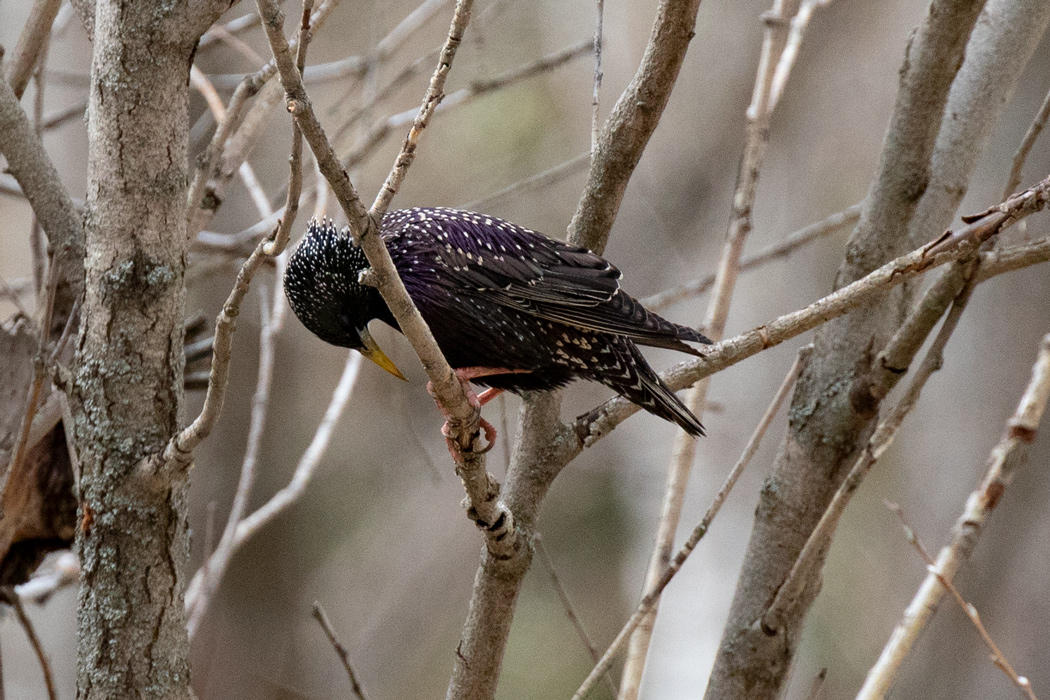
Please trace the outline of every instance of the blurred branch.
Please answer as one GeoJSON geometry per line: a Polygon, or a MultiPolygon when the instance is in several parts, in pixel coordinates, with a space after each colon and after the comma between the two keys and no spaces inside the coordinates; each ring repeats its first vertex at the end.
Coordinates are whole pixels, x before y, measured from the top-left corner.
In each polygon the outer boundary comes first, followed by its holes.
{"type": "Polygon", "coordinates": [[[884,504],[896,514],[908,540],[926,563],[928,572],[936,576],[939,583],[950,592],[976,629],[990,651],[993,663],[1004,672],[1029,700],[1037,700],[1029,680],[1025,677],[1019,676],[998,647],[984,626],[974,605],[967,603],[953,583],[938,572],[936,564],[919,539],[915,531],[906,519],[902,508],[897,504],[884,501],[884,504]]]}
{"type": "Polygon", "coordinates": [[[4,588],[3,595],[6,601],[12,608],[38,660],[42,671],[49,700],[57,700],[57,692],[55,688],[51,667],[44,649],[31,621],[27,615],[20,599],[12,587],[4,588]]]}
{"type": "MultiPolygon", "coordinates": [[[[743,258],[739,265],[739,272],[744,272],[754,269],[774,260],[786,257],[798,249],[837,232],[846,226],[854,225],[858,221],[863,204],[859,203],[790,234],[781,241],[771,245],[751,256],[743,258]]],[[[645,298],[641,300],[642,304],[653,311],[659,312],[678,302],[704,293],[715,283],[716,274],[710,274],[645,298]]]]}
{"type": "MultiPolygon", "coordinates": [[[[187,236],[192,239],[205,226],[219,204],[219,194],[225,184],[238,170],[251,148],[261,136],[266,116],[270,114],[277,101],[264,99],[268,93],[262,91],[277,72],[276,63],[271,59],[266,65],[240,82],[225,110],[225,117],[217,126],[212,138],[202,155],[187,194],[187,236]],[[226,163],[222,173],[216,171],[224,155],[231,156],[226,163]],[[227,154],[227,150],[232,146],[236,136],[240,136],[234,154],[227,154]],[[260,96],[246,113],[248,100],[260,96]],[[210,188],[210,196],[204,196],[210,188]],[[211,181],[218,176],[218,182],[211,181]]],[[[319,31],[340,0],[323,0],[309,20],[308,41],[319,31]]],[[[297,50],[299,37],[284,43],[291,50],[297,50]]],[[[270,93],[279,96],[279,88],[272,88],[270,93]]]]}
{"type": "Polygon", "coordinates": [[[1050,92],[1048,92],[1041,106],[1029,127],[1013,159],[1012,166],[1004,192],[1004,199],[1014,192],[1021,182],[1024,164],[1035,142],[1050,118],[1050,92]]]}
{"type": "MultiPolygon", "coordinates": [[[[594,42],[588,39],[515,69],[489,80],[473,82],[469,87],[461,89],[444,97],[439,108],[435,103],[434,112],[441,113],[456,106],[462,106],[476,99],[524,80],[552,71],[589,52],[594,42]]],[[[417,114],[416,110],[407,110],[381,120],[370,127],[365,136],[344,159],[344,167],[351,168],[362,162],[376,150],[394,130],[413,122],[417,114]]],[[[390,93],[386,90],[380,90],[375,97],[350,116],[347,124],[352,124],[379,100],[390,93]]],[[[388,85],[395,86],[403,80],[405,75],[412,66],[388,85]]]]}
{"type": "Polygon", "coordinates": [[[15,593],[22,602],[33,602],[41,605],[58,592],[75,584],[80,580],[80,561],[74,553],[66,551],[60,554],[55,558],[55,563],[49,572],[36,575],[25,582],[15,587],[15,593]]]}
{"type": "MultiPolygon", "coordinates": [[[[761,618],[761,624],[768,633],[773,633],[782,628],[785,618],[796,606],[815,569],[821,565],[838,523],[852,496],[875,463],[893,442],[897,432],[905,419],[917,403],[923,388],[930,377],[942,367],[944,350],[959,321],[975,285],[970,281],[959,291],[940,330],[902,397],[879,424],[842,482],[798,556],[785,581],[778,589],[775,597],[761,618]]],[[[923,317],[924,304],[920,304],[913,316],[923,317]]],[[[927,329],[937,322],[937,318],[923,320],[928,322],[927,329]]],[[[920,340],[913,350],[919,350],[920,340]]],[[[924,339],[926,334],[918,333],[924,339]]]]}
{"type": "Polygon", "coordinates": [[[1037,359],[1033,367],[1031,379],[1012,417],[1007,421],[1002,439],[991,452],[985,477],[979,488],[970,495],[963,512],[955,525],[952,542],[941,550],[934,565],[906,610],[857,696],[857,700],[872,700],[885,697],[918,636],[936,612],[945,589],[942,581],[951,582],[960,568],[969,558],[975,548],[987,519],[1000,501],[1015,472],[1027,459],[1028,445],[1035,439],[1043,413],[1050,395],[1050,334],[1042,339],[1037,359]]]}
{"type": "MultiPolygon", "coordinates": [[[[600,657],[597,650],[582,624],[560,580],[553,562],[539,533],[536,533],[533,539],[534,546],[549,574],[556,593],[568,618],[595,664],[599,663],[600,657]]],[[[610,674],[606,671],[603,676],[614,698],[620,692],[610,674]]]]}
{"type": "Polygon", "coordinates": [[[28,18],[18,39],[6,77],[15,96],[20,99],[29,81],[36,69],[40,55],[45,49],[50,32],[62,0],[35,0],[28,18]]]}
{"type": "Polygon", "coordinates": [[[275,494],[263,505],[238,523],[233,541],[234,551],[282,512],[299,500],[304,492],[329,445],[333,432],[348,402],[358,378],[362,357],[359,353],[349,352],[341,379],[336,387],[324,416],[316,430],[310,444],[299,461],[290,483],[275,494]]]}
{"type": "Polygon", "coordinates": [[[594,59],[594,75],[592,105],[592,133],[590,154],[592,158],[596,152],[600,130],[600,90],[603,76],[602,67],[603,28],[604,10],[604,0],[596,0],[596,25],[593,43],[594,59]]]}
{"type": "Polygon", "coordinates": [[[312,610],[313,616],[318,622],[340,659],[348,675],[353,693],[358,700],[366,700],[364,692],[350,663],[348,650],[341,644],[329,619],[320,602],[314,602],[312,610]]]}
{"type": "Polygon", "coordinates": [[[258,458],[265,429],[272,383],[275,334],[265,294],[260,292],[260,350],[255,393],[253,397],[247,444],[233,501],[222,536],[214,552],[207,550],[207,558],[201,569],[200,577],[195,576],[192,582],[200,584],[189,589],[186,594],[187,628],[189,638],[192,643],[213,595],[225,574],[234,548],[233,544],[237,527],[246,512],[257,472],[258,458]]]}
{"type": "Polygon", "coordinates": [[[799,353],[751,436],[741,456],[730,471],[699,524],[694,529],[687,541],[663,570],[643,597],[632,615],[574,695],[572,700],[581,700],[590,692],[596,681],[611,665],[614,659],[633,633],[655,607],[663,591],[677,573],[702,539],[744,470],[757,451],[765,434],[809,358],[813,346],[805,346],[799,353]]]}
{"type": "MultiPolygon", "coordinates": [[[[175,467],[183,468],[189,464],[194,449],[210,434],[222,411],[229,380],[229,370],[232,357],[232,342],[240,307],[256,272],[266,260],[281,255],[288,242],[290,230],[298,211],[299,196],[302,188],[302,138],[298,127],[293,124],[291,154],[289,158],[289,183],[285,214],[270,238],[261,240],[247,260],[242,264],[233,288],[217,319],[213,342],[213,357],[204,404],[198,417],[186,428],[173,437],[164,451],[162,465],[152,464],[151,469],[175,467]]],[[[312,0],[304,0],[301,23],[298,34],[296,62],[300,65],[304,64],[311,34],[312,0]]],[[[260,373],[272,374],[272,366],[260,367],[260,373]]],[[[259,380],[266,384],[264,393],[268,396],[269,379],[259,380]]],[[[197,628],[191,618],[191,631],[197,628]]]]}
{"type": "Polygon", "coordinates": [[[542,172],[511,184],[494,193],[482,198],[461,205],[457,208],[475,211],[484,211],[513,196],[524,194],[549,186],[586,169],[589,165],[592,156],[588,151],[552,167],[542,172]]]}
{"type": "MultiPolygon", "coordinates": [[[[716,342],[722,339],[739,270],[742,251],[752,227],[752,214],[760,172],[769,138],[769,129],[775,107],[774,78],[779,64],[786,64],[780,84],[782,88],[792,64],[785,46],[788,40],[789,18],[798,11],[798,0],[774,0],[772,10],[765,17],[764,38],[751,103],[746,113],[747,135],[738,173],[729,226],[715,277],[714,288],[702,325],[705,335],[716,342]]],[[[696,439],[684,431],[676,431],[656,538],[643,587],[647,590],[653,587],[669,564],[690,474],[696,458],[696,439]]],[[[657,614],[655,603],[641,621],[632,636],[624,668],[620,700],[637,700],[657,614]]],[[[685,398],[686,407],[701,421],[710,382],[705,378],[689,389],[685,398]]],[[[795,46],[801,41],[801,31],[795,46]]]]}

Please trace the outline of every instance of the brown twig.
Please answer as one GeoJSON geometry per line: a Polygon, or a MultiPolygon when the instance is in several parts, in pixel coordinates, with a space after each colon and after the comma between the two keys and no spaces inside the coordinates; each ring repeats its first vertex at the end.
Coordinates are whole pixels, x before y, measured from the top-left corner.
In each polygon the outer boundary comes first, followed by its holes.
{"type": "MultiPolygon", "coordinates": [[[[856,204],[788,235],[781,241],[767,247],[751,256],[745,257],[740,261],[739,272],[746,272],[762,266],[771,261],[789,256],[793,252],[815,241],[822,239],[856,223],[860,215],[863,204],[856,204]]],[[[654,311],[661,311],[685,299],[702,294],[713,286],[716,277],[713,273],[642,299],[643,305],[654,311]]]]}
{"type": "Polygon", "coordinates": [[[26,405],[23,415],[14,452],[7,469],[0,476],[0,496],[6,491],[7,483],[13,474],[21,476],[21,468],[30,447],[30,434],[44,388],[44,382],[48,375],[49,365],[48,347],[58,282],[58,265],[53,263],[50,268],[43,316],[40,320],[37,330],[38,334],[38,348],[33,360],[34,366],[33,378],[27,392],[26,405]]]}
{"type": "Polygon", "coordinates": [[[1025,461],[1029,444],[1035,439],[1050,393],[1050,334],[1042,340],[1031,378],[1012,417],[1007,422],[1001,440],[991,452],[985,476],[980,486],[970,496],[954,528],[952,542],[941,550],[931,571],[924,580],[867,677],[858,695],[858,700],[873,700],[884,697],[894,682],[900,667],[921,632],[936,612],[945,589],[942,580],[951,581],[973,552],[988,518],[1000,501],[1015,472],[1025,461]]]}
{"type": "Polygon", "coordinates": [[[616,655],[658,602],[663,591],[684,564],[706,533],[732,489],[757,450],[774,417],[778,412],[800,373],[811,351],[811,345],[802,349],[751,436],[741,456],[730,471],[699,524],[695,528],[686,542],[671,560],[642,599],[632,615],[573,696],[573,700],[582,700],[590,691],[599,677],[609,669],[616,655]]]}
{"type": "Polygon", "coordinates": [[[6,601],[13,609],[39,662],[43,674],[49,700],[57,700],[57,694],[49,661],[38,636],[31,621],[27,615],[19,597],[11,587],[5,590],[6,601]]]}
{"type": "Polygon", "coordinates": [[[358,700],[366,700],[364,692],[350,663],[348,650],[340,642],[330,621],[320,602],[314,602],[312,610],[313,616],[318,622],[340,659],[347,673],[351,686],[352,691],[358,700]]]}
{"type": "Polygon", "coordinates": [[[919,539],[915,530],[908,522],[900,505],[884,499],[883,504],[896,514],[908,540],[926,564],[928,572],[936,577],[938,581],[953,597],[974,626],[991,653],[992,662],[1017,686],[1028,700],[1037,700],[1029,680],[1017,673],[991,637],[984,625],[975,606],[967,602],[953,583],[939,572],[935,562],[919,539]]]}

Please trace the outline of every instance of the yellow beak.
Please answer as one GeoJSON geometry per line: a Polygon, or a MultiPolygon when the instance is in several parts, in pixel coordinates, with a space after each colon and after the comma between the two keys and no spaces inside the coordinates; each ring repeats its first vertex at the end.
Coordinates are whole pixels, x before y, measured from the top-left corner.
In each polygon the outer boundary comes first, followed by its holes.
{"type": "Polygon", "coordinates": [[[379,347],[366,328],[360,331],[360,337],[364,345],[364,349],[359,350],[361,354],[372,361],[377,365],[399,379],[407,381],[407,379],[379,347]]]}

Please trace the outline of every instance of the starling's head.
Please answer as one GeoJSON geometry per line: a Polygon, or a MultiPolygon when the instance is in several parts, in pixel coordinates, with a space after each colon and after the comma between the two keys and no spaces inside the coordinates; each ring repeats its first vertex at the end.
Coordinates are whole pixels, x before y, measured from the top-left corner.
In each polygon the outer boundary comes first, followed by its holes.
{"type": "Polygon", "coordinates": [[[284,278],[285,293],[294,312],[307,329],[324,341],[337,346],[355,349],[395,376],[406,379],[372,339],[367,327],[371,320],[386,315],[384,302],[376,289],[359,283],[359,274],[369,266],[364,252],[354,244],[348,231],[340,232],[329,219],[318,221],[314,219],[309,224],[306,235],[290,258],[284,278]]]}

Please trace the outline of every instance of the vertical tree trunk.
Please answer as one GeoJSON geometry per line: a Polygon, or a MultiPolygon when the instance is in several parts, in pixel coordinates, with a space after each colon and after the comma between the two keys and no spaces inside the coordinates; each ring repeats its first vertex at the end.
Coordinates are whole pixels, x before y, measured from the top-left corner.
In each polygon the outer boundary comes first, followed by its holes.
{"type": "Polygon", "coordinates": [[[139,477],[142,460],[160,451],[180,425],[182,402],[186,184],[187,180],[188,76],[196,39],[186,21],[189,14],[183,4],[122,0],[97,0],[94,17],[94,43],[88,116],[89,142],[86,213],[86,293],[77,350],[74,394],[77,444],[81,466],[81,526],[76,540],[83,568],[78,627],[78,698],[96,700],[123,698],[188,699],[188,646],[183,608],[183,571],[188,556],[184,473],[160,484],[139,477]]]}

